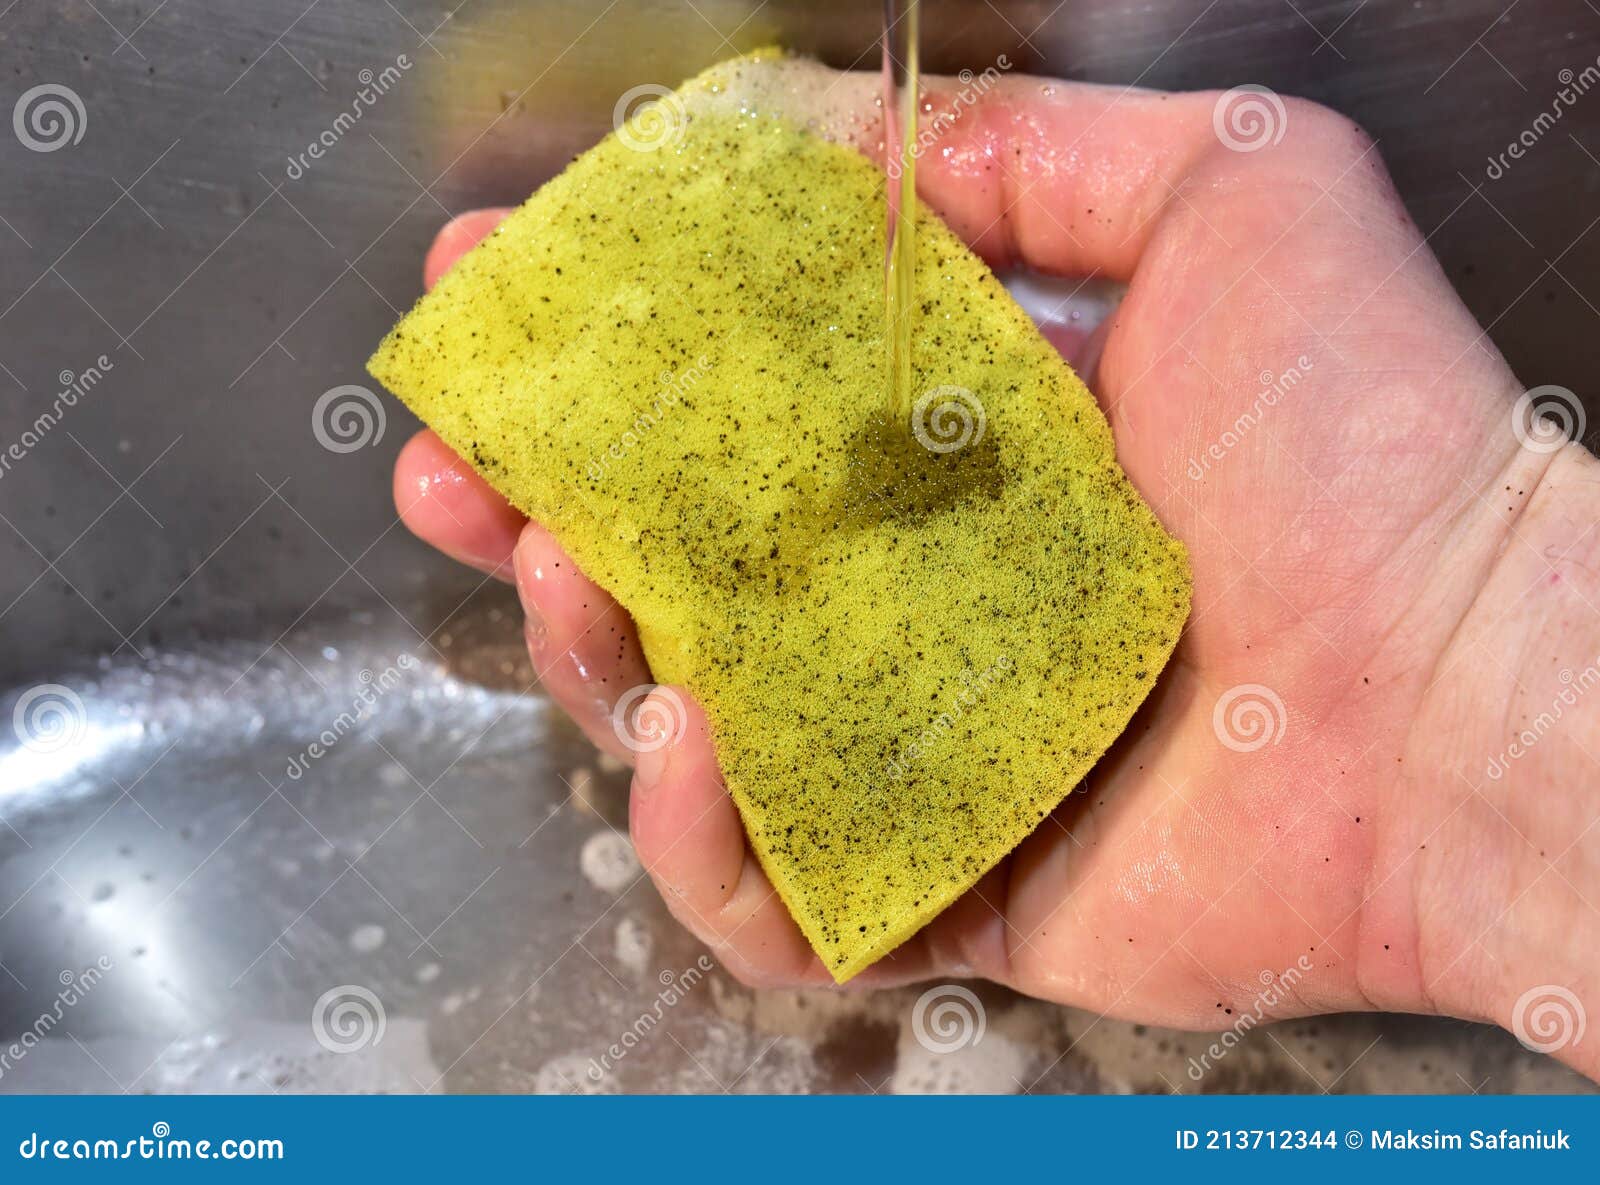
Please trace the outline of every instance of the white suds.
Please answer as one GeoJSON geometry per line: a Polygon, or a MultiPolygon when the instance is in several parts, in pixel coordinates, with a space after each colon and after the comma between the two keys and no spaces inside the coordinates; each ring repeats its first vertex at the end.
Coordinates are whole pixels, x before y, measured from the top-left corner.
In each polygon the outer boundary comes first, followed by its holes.
{"type": "Polygon", "coordinates": [[[653,948],[653,939],[648,927],[633,917],[624,917],[615,927],[613,942],[613,953],[618,963],[636,977],[642,978],[646,973],[653,948]]]}
{"type": "Polygon", "coordinates": [[[626,836],[608,829],[593,834],[585,843],[580,854],[580,866],[584,875],[592,885],[605,892],[615,895],[627,888],[639,874],[641,869],[630,842],[626,836]]]}

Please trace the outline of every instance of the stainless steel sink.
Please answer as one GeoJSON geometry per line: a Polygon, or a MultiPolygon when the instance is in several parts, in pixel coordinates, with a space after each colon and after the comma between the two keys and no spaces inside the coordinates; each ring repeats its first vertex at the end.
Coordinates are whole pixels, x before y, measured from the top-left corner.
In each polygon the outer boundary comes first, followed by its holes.
{"type": "MultiPolygon", "coordinates": [[[[780,39],[848,66],[872,50],[874,6],[836,3],[578,4],[284,2],[155,6],[22,1],[0,15],[7,103],[39,85],[67,86],[81,101],[82,140],[42,153],[0,134],[0,443],[32,441],[0,474],[0,630],[0,1091],[805,1091],[1588,1090],[1587,1083],[1497,1031],[1456,1022],[1351,1015],[1257,1029],[1197,1082],[1189,1067],[1210,1041],[1043,1005],[975,984],[984,1039],[944,1054],[917,1037],[920,992],[753,993],[735,985],[667,917],[625,846],[626,784],[532,688],[512,595],[425,551],[394,523],[387,470],[413,422],[385,400],[353,449],[315,417],[321,395],[362,378],[365,351],[416,294],[421,252],[447,214],[518,198],[608,128],[615,96],[640,81],[671,82],[736,47],[780,39]],[[387,86],[317,159],[299,157],[390,67],[387,86]],[[41,432],[35,422],[93,369],[100,374],[41,432]]],[[[1592,112],[1571,115],[1573,137],[1478,198],[1466,180],[1544,104],[1554,68],[1600,55],[1600,20],[1579,0],[1498,19],[1502,4],[1448,6],[1217,4],[1203,11],[1130,4],[933,4],[932,67],[979,65],[1001,51],[1031,70],[1156,86],[1264,84],[1325,99],[1359,117],[1380,139],[1417,218],[1498,343],[1532,381],[1600,374],[1600,336],[1578,332],[1589,301],[1549,277],[1512,300],[1584,227],[1600,177],[1592,112]],[[1527,244],[1505,232],[1501,214],[1549,239],[1527,244]]],[[[1570,276],[1600,274],[1598,235],[1572,247],[1570,276]]]]}

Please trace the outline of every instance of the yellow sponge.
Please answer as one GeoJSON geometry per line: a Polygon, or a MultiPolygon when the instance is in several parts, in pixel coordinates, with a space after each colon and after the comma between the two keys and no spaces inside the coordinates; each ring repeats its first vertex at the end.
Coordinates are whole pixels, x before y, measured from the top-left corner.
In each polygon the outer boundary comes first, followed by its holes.
{"type": "Polygon", "coordinates": [[[841,983],[904,941],[1017,845],[1076,784],[1128,722],[1173,650],[1189,607],[1186,553],[1161,527],[1116,464],[1109,427],[1092,398],[989,271],[927,210],[918,210],[916,413],[908,426],[886,416],[882,298],[885,214],[882,175],[862,157],[772,116],[728,105],[725,95],[762,62],[742,59],[707,72],[661,105],[671,135],[609,137],[550,182],[454,268],[381,343],[369,369],[519,508],[551,529],[580,566],[634,615],[655,678],[686,686],[706,708],[720,765],[758,858],[809,941],[841,983]]]}

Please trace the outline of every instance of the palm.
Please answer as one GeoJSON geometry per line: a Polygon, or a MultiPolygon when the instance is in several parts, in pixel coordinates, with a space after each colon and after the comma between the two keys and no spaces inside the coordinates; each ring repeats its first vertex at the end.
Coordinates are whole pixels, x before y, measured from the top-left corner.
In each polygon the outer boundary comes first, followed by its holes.
{"type": "MultiPolygon", "coordinates": [[[[1484,406],[1467,372],[1498,366],[1424,251],[1403,265],[1361,218],[1387,205],[1383,237],[1417,238],[1391,194],[1367,174],[1347,194],[1306,186],[1296,202],[1266,182],[1218,201],[1200,171],[1155,226],[1090,381],[1113,423],[1120,461],[1162,519],[1189,547],[1196,585],[1193,614],[1168,671],[1133,725],[1077,792],[964,904],[938,923],[960,932],[931,936],[935,944],[1006,950],[1010,980],[1027,992],[1202,1028],[1305,956],[1324,981],[1286,1010],[1313,1009],[1312,1000],[1346,998],[1385,794],[1406,737],[1391,725],[1412,718],[1422,689],[1409,674],[1432,658],[1426,640],[1389,637],[1430,576],[1420,534],[1449,502],[1474,497],[1469,465],[1442,465],[1482,424],[1484,406]],[[1460,384],[1432,387],[1416,379],[1420,360],[1460,361],[1460,384]]],[[[1240,162],[1221,152],[1209,167],[1214,174],[1237,173],[1240,162]]]]}

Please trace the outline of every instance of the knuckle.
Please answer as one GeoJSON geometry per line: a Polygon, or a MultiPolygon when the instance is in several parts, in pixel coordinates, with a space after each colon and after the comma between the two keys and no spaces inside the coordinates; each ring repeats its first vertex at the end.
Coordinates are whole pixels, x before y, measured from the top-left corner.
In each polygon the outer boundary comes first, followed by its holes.
{"type": "Polygon", "coordinates": [[[752,989],[765,989],[780,986],[779,977],[772,974],[769,970],[748,961],[732,948],[724,944],[714,949],[714,955],[726,973],[740,985],[752,989]]]}
{"type": "Polygon", "coordinates": [[[1199,171],[1212,178],[1250,179],[1253,183],[1278,185],[1315,194],[1337,187],[1358,200],[1364,196],[1375,201],[1391,201],[1393,186],[1372,136],[1352,118],[1317,101],[1290,95],[1279,95],[1261,88],[1239,88],[1234,91],[1206,93],[1214,142],[1199,171]]]}
{"type": "Polygon", "coordinates": [[[1369,153],[1374,142],[1370,134],[1358,123],[1342,113],[1315,101],[1296,97],[1285,99],[1290,129],[1299,126],[1302,135],[1310,144],[1324,148],[1345,159],[1350,159],[1369,153]]]}

